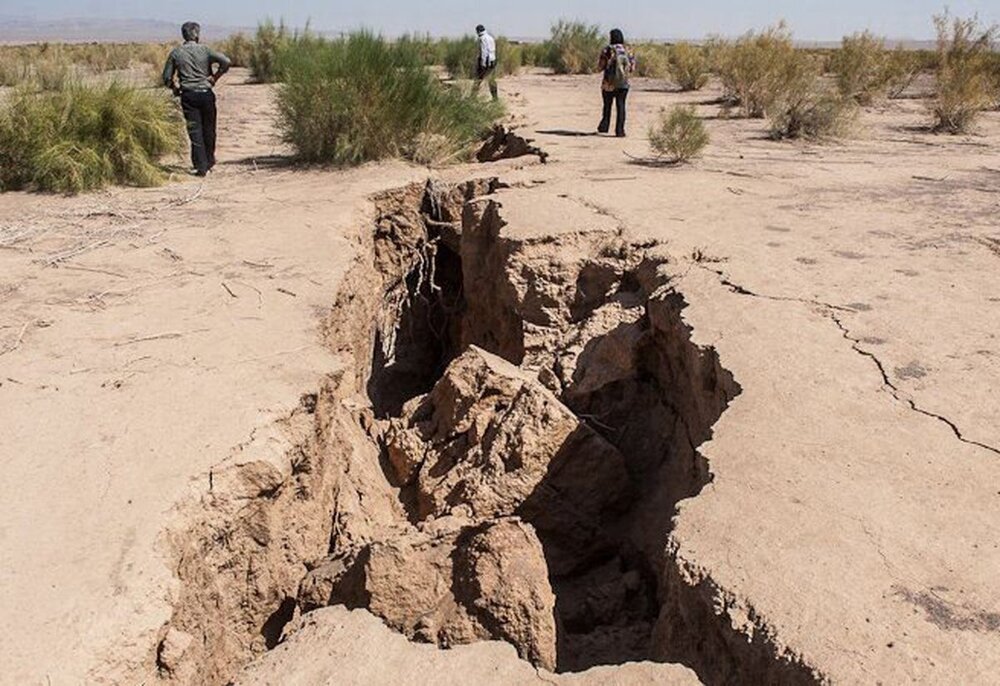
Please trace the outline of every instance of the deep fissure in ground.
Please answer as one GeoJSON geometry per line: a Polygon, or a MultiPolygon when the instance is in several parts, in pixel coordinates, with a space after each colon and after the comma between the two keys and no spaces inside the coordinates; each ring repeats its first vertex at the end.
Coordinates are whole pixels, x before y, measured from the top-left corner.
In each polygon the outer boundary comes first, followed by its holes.
{"type": "Polygon", "coordinates": [[[335,603],[368,610],[411,639],[448,646],[488,639],[506,640],[535,665],[561,672],[638,660],[678,662],[692,667],[706,683],[815,683],[813,672],[777,647],[763,624],[750,634],[736,629],[725,612],[726,595],[703,570],[686,569],[674,555],[669,533],[679,501],[697,495],[712,477],[698,448],[740,388],[712,349],[695,345],[683,319],[684,299],[671,285],[671,267],[658,245],[629,243],[615,230],[567,230],[537,238],[505,230],[499,181],[490,178],[451,186],[434,182],[398,189],[376,197],[375,230],[361,236],[361,257],[343,287],[327,326],[331,348],[353,361],[345,373],[331,379],[289,424],[300,425],[288,475],[256,462],[240,466],[230,478],[232,494],[212,501],[210,517],[182,540],[178,573],[186,590],[159,653],[175,634],[201,638],[183,660],[161,659],[161,673],[178,678],[184,664],[200,663],[208,681],[226,680],[235,661],[276,644],[286,623],[301,613],[335,603]],[[235,614],[221,629],[205,618],[221,607],[235,614]]]}
{"type": "MultiPolygon", "coordinates": [[[[623,453],[626,483],[594,485],[621,493],[620,502],[613,503],[600,532],[581,549],[572,550],[558,521],[548,521],[547,491],[561,487],[556,481],[544,482],[516,513],[537,528],[543,548],[548,551],[550,579],[556,598],[558,670],[578,671],[597,665],[653,659],[652,634],[659,615],[658,577],[644,539],[659,540],[664,546],[675,503],[698,492],[710,480],[707,466],[694,449],[694,441],[702,442],[729,399],[727,392],[736,386],[710,358],[704,388],[716,396],[708,416],[689,427],[679,382],[687,360],[678,360],[669,337],[682,331],[653,331],[646,313],[635,321],[621,324],[635,331],[620,343],[611,340],[613,330],[588,342],[591,346],[633,346],[620,354],[634,357],[634,367],[626,377],[594,389],[580,390],[569,384],[559,395],[585,424],[623,453]],[[633,525],[643,514],[641,504],[662,506],[660,521],[635,541],[633,525]]],[[[412,269],[389,299],[397,320],[389,335],[376,331],[368,394],[378,419],[399,418],[406,402],[430,392],[456,357],[473,344],[516,364],[524,362],[524,345],[511,345],[524,331],[495,330],[496,323],[520,318],[516,302],[506,302],[507,317],[495,312],[484,327],[466,303],[461,255],[453,225],[441,217],[430,188],[421,206],[427,232],[412,269]]],[[[648,246],[627,245],[616,236],[600,236],[605,256],[583,254],[569,307],[570,323],[578,325],[609,300],[626,309],[641,309],[665,278],[656,274],[657,260],[640,256],[648,246]]],[[[673,292],[658,295],[668,318],[678,317],[685,303],[673,292]]],[[[472,279],[488,276],[486,288],[499,288],[503,273],[473,275],[472,279]]],[[[404,486],[400,495],[411,511],[415,496],[404,486]]],[[[559,366],[559,350],[554,350],[551,365],[559,366]]],[[[540,271],[533,278],[547,277],[540,271]]]]}
{"type": "MultiPolygon", "coordinates": [[[[592,666],[640,660],[679,661],[696,669],[705,681],[722,683],[777,676],[790,683],[814,681],[812,674],[792,660],[780,659],[766,637],[744,637],[714,613],[711,583],[693,589],[665,559],[676,503],[700,492],[712,476],[697,449],[740,388],[712,350],[694,345],[681,313],[687,304],[671,286],[667,259],[652,244],[629,244],[616,232],[570,232],[557,239],[520,239],[503,236],[502,205],[491,196],[499,184],[489,182],[448,189],[427,185],[415,213],[413,193],[384,205],[378,221],[375,262],[395,268],[375,330],[366,387],[374,416],[369,434],[380,446],[380,463],[411,522],[432,539],[382,541],[345,554],[335,536],[330,561],[307,577],[300,600],[305,610],[330,602],[368,608],[412,638],[445,646],[479,638],[508,639],[526,659],[557,671],[580,671],[592,666]],[[541,605],[530,582],[497,601],[464,559],[470,547],[511,516],[528,524],[537,535],[554,601],[554,651],[547,652],[547,628],[528,606],[541,605]],[[523,415],[539,408],[523,398],[547,394],[567,411],[550,425],[571,426],[559,446],[550,446],[548,471],[525,493],[508,494],[504,476],[530,471],[532,433],[549,427],[523,415]],[[377,577],[399,573],[398,567],[423,565],[452,579],[447,602],[456,609],[385,607],[408,589],[406,579],[384,584],[377,577]],[[449,527],[459,531],[445,545],[451,562],[427,561],[425,551],[450,536],[449,527]],[[382,546],[393,548],[392,561],[383,560],[382,546]]],[[[495,557],[496,575],[504,575],[503,552],[479,546],[495,557]]],[[[527,569],[532,562],[519,551],[511,556],[527,569]]]]}

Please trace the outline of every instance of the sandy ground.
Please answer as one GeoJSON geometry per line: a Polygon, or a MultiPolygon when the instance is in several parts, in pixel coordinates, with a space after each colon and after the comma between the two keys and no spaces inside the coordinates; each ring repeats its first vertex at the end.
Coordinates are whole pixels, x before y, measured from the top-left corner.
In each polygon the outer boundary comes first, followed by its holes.
{"type": "MultiPolygon", "coordinates": [[[[762,617],[779,642],[835,682],[988,683],[1000,665],[1000,519],[999,286],[1000,113],[987,114],[976,137],[940,138],[918,128],[926,120],[920,101],[898,101],[864,112],[857,136],[839,144],[803,145],[766,141],[763,122],[717,119],[712,92],[678,95],[657,82],[638,83],[631,96],[630,138],[593,137],[599,100],[594,79],[529,75],[502,82],[516,120],[552,157],[546,167],[520,161],[434,173],[451,180],[489,173],[535,186],[539,205],[528,220],[557,232],[564,217],[546,212],[546,198],[560,196],[614,218],[630,236],[662,240],[679,265],[695,342],[714,345],[743,390],[703,448],[716,479],[701,495],[684,504],[674,533],[686,562],[708,572],[750,624],[762,617]],[[707,118],[713,142],[702,160],[681,169],[648,165],[644,130],[661,106],[692,101],[707,118]]],[[[0,616],[19,619],[0,643],[0,674],[11,683],[125,682],[153,671],[155,645],[176,589],[162,536],[178,505],[208,490],[213,467],[237,457],[254,435],[290,412],[338,364],[322,344],[317,328],[354,253],[350,236],[369,217],[371,193],[428,177],[428,170],[401,164],[370,165],[353,171],[291,170],[273,163],[284,152],[272,137],[268,88],[233,81],[220,88],[223,165],[204,185],[186,178],[156,190],[119,189],[69,199],[12,193],[0,196],[0,443],[4,468],[0,501],[0,616]]]]}

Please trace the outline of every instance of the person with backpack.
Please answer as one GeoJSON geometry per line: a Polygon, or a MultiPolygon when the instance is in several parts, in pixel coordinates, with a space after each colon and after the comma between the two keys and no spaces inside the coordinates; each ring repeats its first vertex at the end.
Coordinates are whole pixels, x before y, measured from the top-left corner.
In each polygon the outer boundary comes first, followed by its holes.
{"type": "Polygon", "coordinates": [[[477,94],[483,81],[488,81],[491,96],[494,100],[498,100],[498,89],[496,72],[497,64],[497,51],[495,39],[489,34],[483,25],[477,25],[476,30],[478,41],[479,51],[477,62],[477,78],[475,88],[477,94]]]}
{"type": "Polygon", "coordinates": [[[191,145],[191,159],[195,174],[204,177],[215,165],[217,115],[216,100],[213,88],[218,81],[230,68],[232,62],[225,55],[199,43],[201,26],[194,22],[186,22],[181,30],[184,43],[171,51],[164,68],[162,76],[164,85],[179,95],[191,145]]]}
{"type": "Polygon", "coordinates": [[[603,115],[598,128],[599,133],[606,134],[610,130],[612,102],[616,109],[616,137],[625,137],[626,109],[626,102],[629,91],[631,74],[635,71],[636,61],[634,53],[625,43],[623,32],[619,29],[615,29],[610,32],[610,42],[600,55],[599,68],[603,73],[602,89],[603,101],[603,115]]]}

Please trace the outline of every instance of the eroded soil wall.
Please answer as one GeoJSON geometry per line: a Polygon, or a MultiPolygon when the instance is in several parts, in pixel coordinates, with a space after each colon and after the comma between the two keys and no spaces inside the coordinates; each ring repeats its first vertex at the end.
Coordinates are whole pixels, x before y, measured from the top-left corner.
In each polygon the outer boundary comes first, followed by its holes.
{"type": "Polygon", "coordinates": [[[713,349],[695,345],[683,319],[684,297],[672,286],[669,260],[657,245],[628,243],[615,231],[567,232],[532,240],[506,231],[496,179],[451,186],[428,183],[377,196],[374,229],[360,235],[359,259],[344,283],[325,329],[329,344],[345,361],[343,374],[328,380],[277,430],[288,444],[285,462],[253,461],[230,468],[204,503],[196,526],[175,536],[182,596],[158,654],[163,677],[223,684],[248,659],[278,642],[284,625],[297,613],[332,603],[366,608],[414,640],[450,645],[492,638],[510,641],[524,658],[551,670],[570,671],[637,660],[675,661],[690,666],[708,683],[812,683],[816,676],[794,656],[780,653],[762,617],[752,637],[734,628],[726,612],[725,595],[703,571],[686,569],[672,553],[671,528],[678,501],[696,496],[712,476],[698,449],[740,389],[713,349]]]}

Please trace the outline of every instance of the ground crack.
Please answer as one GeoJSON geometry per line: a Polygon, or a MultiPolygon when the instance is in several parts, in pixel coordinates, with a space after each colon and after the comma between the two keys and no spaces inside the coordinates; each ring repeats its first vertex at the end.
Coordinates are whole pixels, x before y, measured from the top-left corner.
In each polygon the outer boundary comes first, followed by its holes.
{"type": "Polygon", "coordinates": [[[775,296],[756,293],[730,280],[723,271],[709,268],[699,264],[697,266],[718,276],[721,284],[736,294],[776,301],[803,303],[827,310],[826,315],[840,330],[844,338],[852,344],[852,349],[859,354],[870,359],[874,363],[880,374],[884,385],[889,389],[894,399],[906,405],[912,411],[938,421],[946,425],[960,442],[977,447],[1000,456],[1000,448],[995,447],[966,437],[956,423],[944,416],[920,407],[913,399],[906,397],[892,381],[882,361],[873,353],[860,347],[861,341],[852,337],[849,330],[837,315],[838,312],[854,312],[851,308],[836,305],[812,299],[787,296],[775,296]]]}
{"type": "Polygon", "coordinates": [[[795,302],[841,312],[851,312],[855,311],[848,307],[840,306],[813,299],[788,296],[778,296],[758,293],[752,291],[741,285],[735,283],[729,279],[723,271],[707,267],[702,264],[695,264],[700,268],[718,276],[721,284],[736,294],[780,302],[795,302]]]}
{"type": "Polygon", "coordinates": [[[834,313],[829,313],[829,317],[841,332],[844,338],[852,344],[852,349],[859,354],[872,360],[881,375],[883,383],[890,391],[894,398],[907,406],[914,412],[936,420],[946,425],[959,441],[982,449],[1000,455],[1000,449],[990,445],[965,437],[961,430],[955,422],[944,416],[920,407],[914,400],[905,396],[902,392],[891,380],[882,361],[873,353],[860,347],[860,341],[850,335],[850,331],[834,313]]]}

